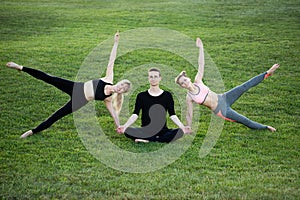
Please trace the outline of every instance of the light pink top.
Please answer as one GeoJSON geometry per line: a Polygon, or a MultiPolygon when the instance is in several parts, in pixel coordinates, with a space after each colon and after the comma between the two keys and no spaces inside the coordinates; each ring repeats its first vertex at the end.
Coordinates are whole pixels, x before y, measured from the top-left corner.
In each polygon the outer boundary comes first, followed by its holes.
{"type": "Polygon", "coordinates": [[[199,90],[199,91],[197,94],[193,94],[189,92],[188,93],[190,97],[191,97],[193,101],[199,104],[203,104],[210,90],[209,89],[206,85],[204,85],[202,81],[198,83],[194,83],[194,84],[199,90]]]}

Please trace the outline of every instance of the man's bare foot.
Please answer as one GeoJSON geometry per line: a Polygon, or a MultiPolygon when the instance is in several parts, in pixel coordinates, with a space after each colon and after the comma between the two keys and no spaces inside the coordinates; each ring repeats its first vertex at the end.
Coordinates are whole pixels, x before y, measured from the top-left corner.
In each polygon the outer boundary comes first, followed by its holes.
{"type": "Polygon", "coordinates": [[[148,143],[149,141],[150,140],[139,139],[135,139],[136,144],[137,143],[139,142],[148,143]]]}
{"type": "Polygon", "coordinates": [[[33,134],[32,130],[30,130],[26,132],[19,137],[22,138],[23,138],[23,139],[29,136],[33,135],[33,134]]]}
{"type": "Polygon", "coordinates": [[[267,127],[271,132],[275,132],[276,130],[274,127],[268,126],[267,127]]]}
{"type": "Polygon", "coordinates": [[[13,62],[8,62],[6,65],[7,67],[19,70],[20,72],[23,68],[24,67],[13,62]]]}
{"type": "Polygon", "coordinates": [[[280,65],[278,64],[274,64],[267,72],[267,74],[272,75],[273,75],[273,74],[275,71],[280,65]]]}

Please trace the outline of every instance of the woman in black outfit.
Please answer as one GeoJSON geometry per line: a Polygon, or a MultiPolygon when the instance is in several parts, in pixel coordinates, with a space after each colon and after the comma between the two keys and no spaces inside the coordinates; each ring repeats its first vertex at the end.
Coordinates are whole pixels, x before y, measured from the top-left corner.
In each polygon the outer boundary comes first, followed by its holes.
{"type": "Polygon", "coordinates": [[[106,72],[106,76],[99,79],[92,80],[85,82],[76,82],[64,79],[50,75],[38,70],[23,66],[17,64],[13,62],[8,62],[6,65],[7,67],[12,68],[25,72],[34,77],[54,86],[69,95],[71,99],[62,107],[50,116],[50,117],[33,129],[28,131],[21,135],[21,138],[25,138],[36,133],[43,131],[49,127],[58,120],[71,113],[76,111],[88,103],[89,101],[96,100],[104,101],[107,108],[114,120],[116,127],[120,126],[118,115],[118,113],[121,108],[123,101],[123,93],[127,92],[130,89],[131,85],[130,81],[126,80],[122,80],[113,86],[113,72],[114,62],[116,58],[117,50],[119,39],[119,33],[117,32],[114,38],[114,45],[112,49],[109,62],[107,68],[106,72]],[[117,102],[115,108],[112,102],[116,100],[117,102]]]}

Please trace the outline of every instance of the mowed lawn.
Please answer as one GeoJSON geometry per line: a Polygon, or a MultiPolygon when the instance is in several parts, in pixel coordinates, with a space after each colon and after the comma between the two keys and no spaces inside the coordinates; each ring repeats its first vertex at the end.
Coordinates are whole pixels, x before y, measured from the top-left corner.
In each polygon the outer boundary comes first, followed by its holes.
{"type": "MultiPolygon", "coordinates": [[[[80,0],[42,1],[10,1],[2,0],[0,7],[0,65],[0,199],[175,199],[299,199],[300,189],[299,169],[300,165],[299,155],[300,85],[300,4],[298,0],[238,1],[198,1],[194,0],[154,1],[122,0],[112,1],[80,0]],[[199,157],[199,151],[209,127],[211,114],[208,109],[200,108],[200,116],[195,123],[200,124],[193,135],[194,139],[188,149],[172,163],[154,171],[143,173],[133,173],[111,168],[92,155],[79,136],[72,115],[67,116],[43,132],[23,140],[19,138],[21,134],[37,125],[65,103],[69,97],[56,89],[27,75],[5,67],[6,62],[14,61],[20,64],[42,70],[48,73],[72,80],[76,79],[77,73],[85,59],[94,48],[102,42],[112,40],[117,29],[121,32],[120,49],[122,45],[122,34],[137,28],[153,27],[177,31],[193,40],[201,36],[206,51],[218,69],[227,90],[266,70],[276,62],[282,65],[274,75],[241,97],[232,107],[255,121],[276,127],[277,132],[251,130],[239,124],[226,122],[218,139],[207,156],[199,157]]],[[[179,55],[159,49],[138,49],[117,58],[115,66],[115,80],[119,80],[126,71],[148,63],[158,63],[178,71],[187,69],[193,77],[196,73],[196,69],[179,55]]],[[[114,131],[113,121],[101,102],[96,104],[98,121],[107,137],[121,149],[138,153],[153,152],[166,146],[158,143],[136,144],[114,131]]],[[[130,113],[134,105],[135,94],[147,88],[147,79],[130,97],[130,113]]],[[[185,116],[180,113],[182,108],[175,99],[175,107],[179,117],[184,121],[185,116]]],[[[137,72],[136,76],[146,75],[146,67],[144,71],[137,72]]],[[[94,78],[104,76],[100,69],[94,78]]],[[[125,123],[128,116],[121,116],[121,122],[125,123]]],[[[175,128],[171,120],[168,127],[175,128]]]]}

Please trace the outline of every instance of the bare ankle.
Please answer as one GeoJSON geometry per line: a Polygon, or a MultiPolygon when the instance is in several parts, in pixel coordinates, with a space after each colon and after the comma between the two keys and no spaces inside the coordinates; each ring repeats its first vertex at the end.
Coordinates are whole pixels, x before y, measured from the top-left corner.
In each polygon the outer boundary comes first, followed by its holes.
{"type": "Polygon", "coordinates": [[[277,130],[273,127],[269,126],[267,126],[268,130],[272,132],[275,132],[277,130]]]}
{"type": "Polygon", "coordinates": [[[16,69],[17,70],[22,71],[23,68],[24,67],[13,62],[8,62],[6,65],[7,67],[16,69]]]}
{"type": "Polygon", "coordinates": [[[274,64],[267,72],[267,74],[272,75],[273,75],[273,74],[277,69],[280,65],[278,64],[274,64]]]}
{"type": "Polygon", "coordinates": [[[23,138],[23,139],[29,136],[33,135],[33,131],[31,130],[30,130],[26,132],[19,137],[22,138],[23,138]]]}

